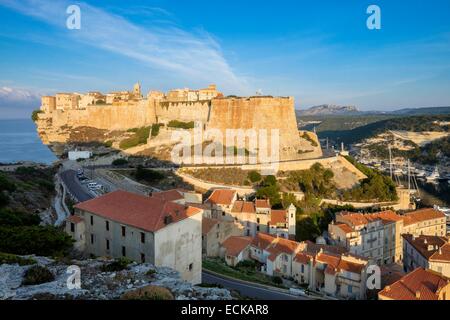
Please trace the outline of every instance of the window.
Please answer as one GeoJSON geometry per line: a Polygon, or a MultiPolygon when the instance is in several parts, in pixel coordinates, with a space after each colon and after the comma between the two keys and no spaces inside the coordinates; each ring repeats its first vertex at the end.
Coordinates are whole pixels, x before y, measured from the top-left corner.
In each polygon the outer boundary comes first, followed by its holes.
{"type": "Polygon", "coordinates": [[[122,237],[125,237],[126,233],[126,229],[125,226],[122,226],[121,229],[122,237]]]}
{"type": "Polygon", "coordinates": [[[72,224],[71,222],[70,227],[71,232],[75,232],[75,226],[73,222],[72,224]]]}
{"type": "Polygon", "coordinates": [[[225,212],[222,212],[222,216],[225,216],[225,212]]]}
{"type": "Polygon", "coordinates": [[[220,236],[219,232],[216,233],[216,238],[219,238],[220,236]]]}
{"type": "Polygon", "coordinates": [[[352,291],[353,289],[352,290],[352,286],[349,285],[348,288],[348,293],[353,293],[352,291]]]}
{"type": "Polygon", "coordinates": [[[141,232],[141,243],[145,243],[145,233],[141,232]]]}
{"type": "Polygon", "coordinates": [[[106,250],[109,250],[110,248],[110,244],[108,239],[106,239],[106,250]]]}
{"type": "Polygon", "coordinates": [[[94,242],[94,234],[91,234],[90,237],[90,241],[92,245],[94,242]]]}
{"type": "Polygon", "coordinates": [[[93,225],[93,217],[91,214],[90,219],[90,224],[93,225]]]}
{"type": "Polygon", "coordinates": [[[141,253],[141,263],[145,263],[145,254],[141,253]]]}
{"type": "Polygon", "coordinates": [[[122,246],[122,256],[125,257],[126,255],[126,250],[125,246],[122,246]]]}
{"type": "Polygon", "coordinates": [[[260,227],[259,224],[256,228],[258,232],[260,231],[260,227]]]}
{"type": "Polygon", "coordinates": [[[301,268],[301,273],[304,273],[304,266],[302,263],[301,268]]]}
{"type": "Polygon", "coordinates": [[[257,223],[260,223],[260,218],[257,218],[257,223]]]}
{"type": "Polygon", "coordinates": [[[107,221],[105,222],[106,226],[106,230],[109,231],[109,221],[107,221]]]}
{"type": "Polygon", "coordinates": [[[189,264],[189,271],[192,271],[193,269],[193,263],[189,264]]]}

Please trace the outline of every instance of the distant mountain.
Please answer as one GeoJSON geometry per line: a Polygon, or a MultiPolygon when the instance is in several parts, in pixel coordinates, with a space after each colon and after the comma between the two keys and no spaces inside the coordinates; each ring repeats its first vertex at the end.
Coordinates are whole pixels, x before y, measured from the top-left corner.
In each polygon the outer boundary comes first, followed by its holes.
{"type": "Polygon", "coordinates": [[[390,113],[390,114],[399,115],[431,115],[446,114],[450,114],[450,106],[445,106],[447,107],[437,107],[417,108],[407,108],[398,110],[391,112],[390,113]]]}
{"type": "Polygon", "coordinates": [[[363,116],[378,115],[401,116],[428,115],[443,115],[450,114],[450,106],[434,107],[410,108],[406,108],[397,110],[389,111],[360,111],[357,107],[353,106],[343,106],[331,105],[323,104],[325,105],[314,106],[308,109],[304,110],[297,110],[297,115],[300,116],[318,117],[325,116],[363,116]]]}
{"type": "Polygon", "coordinates": [[[303,116],[311,116],[334,115],[352,115],[359,114],[361,111],[354,106],[342,106],[323,104],[325,105],[314,106],[308,109],[304,110],[298,110],[298,115],[303,116]]]}

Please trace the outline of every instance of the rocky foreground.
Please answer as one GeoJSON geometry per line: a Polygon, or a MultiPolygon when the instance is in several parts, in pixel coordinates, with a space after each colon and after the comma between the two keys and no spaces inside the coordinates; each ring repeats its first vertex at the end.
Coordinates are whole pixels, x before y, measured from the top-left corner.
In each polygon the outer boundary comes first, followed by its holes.
{"type": "Polygon", "coordinates": [[[131,263],[123,270],[112,272],[103,272],[104,266],[111,262],[100,259],[94,259],[79,261],[62,262],[44,257],[25,257],[30,258],[36,262],[32,265],[6,264],[0,264],[0,300],[30,300],[53,299],[84,300],[142,299],[146,299],[138,294],[149,287],[163,290],[169,295],[169,299],[186,300],[231,300],[232,296],[228,290],[219,288],[194,286],[180,279],[179,273],[172,269],[163,267],[155,267],[149,263],[143,264],[131,263]],[[23,284],[27,270],[37,266],[46,267],[54,276],[53,281],[34,285],[27,285],[23,284]],[[81,289],[70,289],[67,284],[67,280],[72,273],[66,273],[70,265],[75,265],[81,268],[81,289]]]}

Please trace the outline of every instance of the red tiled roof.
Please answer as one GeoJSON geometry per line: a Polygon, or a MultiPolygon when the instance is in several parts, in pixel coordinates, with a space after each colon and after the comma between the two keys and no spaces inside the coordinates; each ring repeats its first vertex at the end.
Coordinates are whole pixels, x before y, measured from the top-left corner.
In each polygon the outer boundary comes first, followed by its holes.
{"type": "Polygon", "coordinates": [[[175,201],[179,200],[184,199],[183,190],[179,189],[172,189],[165,191],[152,193],[152,197],[159,198],[162,200],[167,201],[175,201]]]}
{"type": "Polygon", "coordinates": [[[274,240],[265,250],[269,252],[270,254],[268,258],[269,260],[274,261],[279,254],[284,253],[290,255],[294,255],[296,251],[300,245],[300,243],[282,238],[278,237],[280,238],[275,238],[275,242],[274,240]]]}
{"type": "Polygon", "coordinates": [[[254,203],[253,202],[238,200],[234,203],[232,210],[232,212],[241,213],[254,213],[255,211],[254,203]]]}
{"type": "Polygon", "coordinates": [[[262,233],[261,232],[256,234],[252,241],[252,246],[256,247],[262,250],[266,249],[276,238],[268,234],[262,233]]]}
{"type": "Polygon", "coordinates": [[[237,256],[247,247],[251,244],[253,238],[249,237],[231,236],[222,243],[222,245],[225,249],[226,251],[226,255],[231,256],[237,256]]]}
{"type": "Polygon", "coordinates": [[[336,227],[340,228],[342,231],[346,233],[346,234],[354,232],[353,231],[353,229],[349,226],[345,224],[337,224],[336,227]]]}
{"type": "Polygon", "coordinates": [[[365,215],[372,219],[380,219],[385,225],[388,224],[398,222],[403,220],[403,217],[397,214],[393,211],[389,210],[385,211],[365,215]]]}
{"type": "Polygon", "coordinates": [[[118,190],[90,200],[75,205],[75,208],[92,213],[111,220],[127,225],[153,232],[163,228],[166,226],[164,221],[166,216],[170,216],[173,223],[177,222],[201,212],[199,208],[188,207],[172,202],[164,201],[158,198],[151,197],[147,197],[124,191],[118,190]]]}
{"type": "Polygon", "coordinates": [[[224,205],[231,205],[236,192],[235,190],[227,189],[215,189],[206,201],[206,202],[215,204],[224,205]]]}
{"type": "Polygon", "coordinates": [[[277,225],[278,223],[283,224],[287,223],[286,212],[286,210],[271,210],[271,225],[277,225]]]}
{"type": "Polygon", "coordinates": [[[441,218],[445,218],[445,214],[440,211],[430,208],[425,208],[427,209],[423,209],[408,213],[403,216],[404,220],[404,225],[407,226],[415,223],[424,221],[429,220],[441,218]]]}
{"type": "Polygon", "coordinates": [[[210,218],[205,218],[205,216],[202,220],[202,234],[205,235],[215,226],[220,222],[219,220],[210,218]]]}
{"type": "Polygon", "coordinates": [[[326,271],[331,274],[334,274],[342,270],[347,271],[353,273],[360,274],[365,267],[367,260],[363,259],[360,260],[364,260],[360,263],[348,260],[347,256],[352,257],[349,255],[344,255],[325,253],[319,253],[316,257],[316,261],[327,265],[326,271]]]}
{"type": "Polygon", "coordinates": [[[325,245],[317,244],[311,241],[307,240],[305,243],[306,243],[306,251],[310,254],[316,254],[321,250],[325,253],[340,254],[348,252],[348,251],[345,247],[337,246],[325,245]]]}
{"type": "Polygon", "coordinates": [[[71,215],[66,219],[69,221],[75,224],[79,223],[83,221],[83,218],[79,216],[75,215],[71,215]]]}
{"type": "Polygon", "coordinates": [[[436,257],[450,261],[450,252],[447,252],[447,247],[443,250],[441,249],[441,255],[439,255],[439,249],[442,248],[448,243],[448,239],[445,237],[434,236],[422,235],[415,237],[410,234],[403,234],[402,237],[418,251],[425,259],[430,260],[434,257],[437,252],[436,257]]]}
{"type": "Polygon", "coordinates": [[[256,198],[255,203],[256,208],[266,208],[270,209],[271,208],[270,203],[268,199],[257,199],[256,198]]]}
{"type": "Polygon", "coordinates": [[[294,258],[294,261],[304,264],[308,264],[313,258],[312,256],[304,252],[298,252],[294,258]]]}
{"type": "Polygon", "coordinates": [[[449,284],[449,279],[446,278],[432,271],[421,268],[417,268],[403,277],[398,281],[389,286],[386,286],[383,290],[379,292],[379,296],[395,300],[439,300],[439,291],[445,286],[449,284]]]}

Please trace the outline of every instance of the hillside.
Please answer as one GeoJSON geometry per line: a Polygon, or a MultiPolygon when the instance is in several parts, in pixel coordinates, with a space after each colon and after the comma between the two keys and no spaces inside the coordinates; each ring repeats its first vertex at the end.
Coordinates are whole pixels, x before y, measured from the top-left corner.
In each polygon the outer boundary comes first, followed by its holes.
{"type": "Polygon", "coordinates": [[[368,138],[374,137],[389,130],[402,131],[425,132],[445,132],[450,130],[450,115],[433,115],[429,116],[397,117],[374,122],[348,130],[318,130],[319,138],[328,138],[336,142],[343,142],[347,144],[351,144],[356,143],[368,138]]]}

